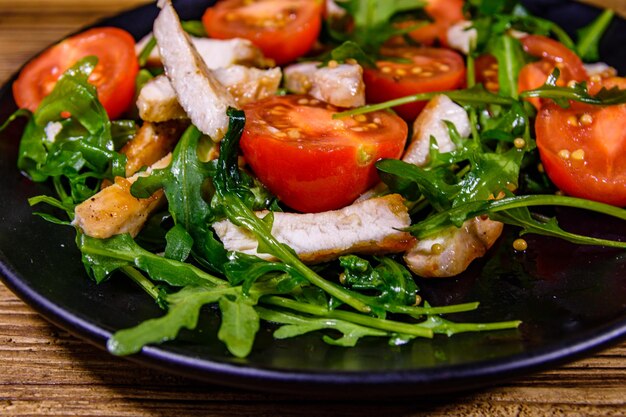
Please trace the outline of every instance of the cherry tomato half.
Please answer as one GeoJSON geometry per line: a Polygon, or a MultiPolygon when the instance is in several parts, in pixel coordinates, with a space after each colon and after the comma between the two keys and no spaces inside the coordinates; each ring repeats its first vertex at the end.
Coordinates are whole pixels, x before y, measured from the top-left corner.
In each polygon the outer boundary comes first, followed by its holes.
{"type": "Polygon", "coordinates": [[[464,0],[429,0],[423,10],[433,19],[433,22],[417,29],[410,33],[410,37],[424,45],[432,45],[437,40],[442,46],[447,46],[447,31],[451,25],[460,21],[464,20],[463,9],[464,0]]]}
{"type": "Polygon", "coordinates": [[[622,207],[626,205],[626,164],[623,159],[626,154],[626,105],[598,106],[578,104],[568,109],[564,109],[552,102],[545,102],[538,115],[536,122],[537,144],[542,162],[549,177],[559,188],[569,195],[602,202],[622,207]]]}
{"type": "Polygon", "coordinates": [[[202,19],[205,28],[210,37],[221,39],[228,39],[237,37],[248,39],[261,49],[266,57],[272,58],[279,65],[290,62],[302,56],[309,51],[314,44],[321,29],[322,1],[304,0],[264,0],[252,2],[244,0],[224,0],[207,9],[202,19]]]}
{"type": "Polygon", "coordinates": [[[34,112],[43,98],[50,94],[60,76],[79,60],[87,56],[94,55],[98,57],[98,63],[88,81],[97,88],[98,98],[112,120],[119,117],[131,104],[135,91],[135,80],[138,70],[138,64],[135,52],[135,42],[132,36],[124,30],[112,27],[102,27],[91,29],[70,37],[51,47],[28,63],[21,71],[13,86],[13,95],[18,106],[34,112]]]}
{"type": "Polygon", "coordinates": [[[280,96],[271,97],[245,106],[246,123],[240,144],[245,159],[259,179],[289,207],[302,212],[318,212],[337,209],[349,204],[378,181],[375,162],[383,158],[399,158],[403,151],[409,128],[402,119],[388,112],[380,111],[358,116],[335,119],[331,117],[340,109],[305,95],[280,96]]]}
{"type": "MultiPolygon", "coordinates": [[[[363,78],[366,85],[367,102],[378,103],[414,94],[429,92],[450,90],[460,88],[465,82],[465,68],[463,58],[457,53],[449,49],[402,46],[404,47],[382,48],[381,55],[395,58],[399,58],[409,62],[403,62],[398,60],[378,61],[376,69],[365,68],[363,78]]],[[[426,104],[426,101],[407,104],[394,108],[402,118],[408,121],[414,120],[426,104]]]]}
{"type": "MultiPolygon", "coordinates": [[[[541,60],[525,65],[520,71],[518,81],[518,89],[520,92],[541,87],[556,67],[560,69],[561,74],[557,83],[558,85],[562,86],[566,85],[569,81],[583,81],[587,80],[587,74],[580,58],[572,51],[558,41],[539,35],[528,35],[520,40],[525,51],[541,60]]],[[[541,106],[541,100],[537,98],[528,99],[538,110],[541,106]]]]}

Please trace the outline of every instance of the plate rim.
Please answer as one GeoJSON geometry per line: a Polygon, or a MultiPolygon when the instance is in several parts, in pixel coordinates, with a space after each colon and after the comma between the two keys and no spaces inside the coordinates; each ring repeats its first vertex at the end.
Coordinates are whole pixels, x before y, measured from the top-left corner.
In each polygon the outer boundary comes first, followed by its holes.
{"type": "MultiPolygon", "coordinates": [[[[121,358],[165,372],[216,384],[268,392],[290,393],[346,399],[353,398],[385,398],[428,395],[467,391],[503,382],[519,376],[555,367],[590,355],[626,340],[626,315],[575,337],[533,350],[497,358],[464,364],[445,365],[443,371],[438,366],[416,370],[366,371],[343,371],[277,370],[245,364],[228,363],[181,354],[165,346],[146,346],[139,353],[121,358]],[[336,390],[338,386],[358,387],[358,393],[336,390]],[[389,393],[386,389],[381,394],[381,388],[391,386],[397,391],[389,393]],[[269,381],[274,385],[257,385],[269,381]],[[309,388],[310,392],[303,392],[302,388],[309,388]]],[[[0,249],[0,279],[8,289],[50,323],[89,343],[106,352],[106,341],[112,333],[85,318],[81,317],[53,302],[29,286],[0,249]]],[[[74,34],[92,27],[107,25],[112,21],[134,13],[141,13],[155,8],[153,3],[125,10],[82,27],[67,36],[74,34]]],[[[0,88],[0,101],[13,100],[11,86],[22,67],[41,51],[24,63],[0,88]]],[[[175,3],[201,3],[197,0],[183,0],[175,3]]]]}

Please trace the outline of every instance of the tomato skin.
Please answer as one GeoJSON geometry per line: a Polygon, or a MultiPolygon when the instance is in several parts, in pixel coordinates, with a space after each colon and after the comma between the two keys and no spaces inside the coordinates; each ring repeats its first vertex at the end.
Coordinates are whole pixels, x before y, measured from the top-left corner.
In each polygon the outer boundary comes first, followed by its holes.
{"type": "Polygon", "coordinates": [[[86,56],[93,55],[98,56],[98,64],[89,78],[89,82],[96,86],[99,100],[112,120],[119,117],[130,105],[134,97],[135,89],[135,80],[139,67],[135,52],[135,41],[127,31],[112,27],[102,27],[91,29],[70,37],[51,47],[25,65],[13,85],[13,95],[18,106],[34,112],[43,98],[51,92],[59,77],[75,63],[86,56]]]}
{"type": "Polygon", "coordinates": [[[568,109],[564,109],[551,102],[546,102],[538,114],[535,126],[539,153],[546,172],[555,185],[569,195],[623,207],[626,206],[626,164],[623,159],[626,154],[626,105],[596,106],[578,104],[568,109]],[[575,157],[573,152],[584,152],[584,158],[575,157]],[[569,151],[569,157],[562,157],[561,150],[569,151]],[[581,115],[587,115],[586,123],[581,121],[581,115]]]}
{"type": "Polygon", "coordinates": [[[402,119],[388,112],[374,112],[360,118],[368,120],[359,122],[354,118],[332,119],[332,115],[340,109],[313,99],[309,96],[295,95],[280,97],[273,97],[245,106],[246,124],[240,144],[245,159],[259,179],[289,207],[302,212],[319,212],[341,208],[351,203],[361,194],[373,186],[379,180],[374,163],[381,158],[399,158],[402,154],[408,133],[408,127],[402,119]],[[379,122],[377,128],[366,128],[375,121],[379,122]]]}
{"type": "Polygon", "coordinates": [[[410,37],[421,44],[428,46],[432,45],[437,41],[443,46],[447,46],[447,33],[448,29],[451,25],[460,21],[464,20],[463,9],[464,0],[429,0],[427,4],[424,8],[425,12],[433,19],[433,22],[410,32],[410,37]]]}
{"type": "Polygon", "coordinates": [[[307,53],[312,47],[316,41],[321,29],[323,7],[321,1],[303,0],[266,0],[250,3],[245,0],[224,0],[207,9],[202,18],[203,25],[210,37],[221,39],[228,39],[238,37],[247,39],[261,49],[266,57],[274,59],[277,65],[281,65],[293,61],[307,53]],[[278,14],[287,15],[287,22],[271,26],[264,26],[265,22],[270,22],[278,14]]]}
{"type": "MultiPolygon", "coordinates": [[[[366,97],[368,103],[378,103],[414,94],[429,92],[450,90],[462,87],[465,81],[465,68],[463,58],[457,53],[451,50],[440,48],[420,48],[404,46],[405,47],[384,48],[380,51],[383,56],[398,57],[411,59],[413,63],[404,63],[388,61],[377,61],[377,69],[364,68],[363,80],[366,86],[366,97]],[[420,74],[413,74],[414,68],[420,68],[420,74]],[[397,75],[398,71],[402,71],[402,76],[397,75]]],[[[414,120],[428,102],[422,101],[394,107],[395,111],[403,118],[408,121],[414,120]]]]}
{"type": "MultiPolygon", "coordinates": [[[[518,91],[520,92],[535,89],[541,87],[553,71],[555,67],[559,67],[561,73],[556,85],[564,86],[570,81],[586,81],[588,78],[581,59],[572,51],[564,45],[557,41],[541,35],[529,35],[520,39],[523,47],[526,52],[541,59],[539,61],[527,64],[520,71],[518,78],[518,91]]],[[[541,107],[542,100],[538,98],[533,98],[528,100],[538,109],[541,107]]]]}
{"type": "Polygon", "coordinates": [[[475,66],[476,82],[482,83],[485,89],[496,94],[499,90],[498,68],[499,66],[497,60],[493,55],[485,54],[478,57],[475,62],[475,66]]]}

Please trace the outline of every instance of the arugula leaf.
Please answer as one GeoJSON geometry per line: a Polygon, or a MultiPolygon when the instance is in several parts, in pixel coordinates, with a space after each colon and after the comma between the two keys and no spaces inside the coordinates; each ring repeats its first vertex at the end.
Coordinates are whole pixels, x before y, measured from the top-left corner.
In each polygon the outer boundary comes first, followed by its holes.
{"type": "Polygon", "coordinates": [[[127,234],[117,235],[107,239],[96,239],[78,232],[77,237],[77,245],[82,254],[82,260],[89,275],[98,283],[103,281],[114,271],[125,266],[134,266],[144,271],[154,280],[163,281],[172,286],[203,285],[224,286],[226,282],[205,272],[190,264],[158,256],[140,247],[134,241],[131,236],[127,234]]]}
{"type": "Polygon", "coordinates": [[[258,257],[238,252],[229,252],[229,261],[225,268],[225,274],[231,285],[237,285],[242,284],[244,296],[248,294],[251,287],[254,282],[270,273],[275,272],[289,273],[291,275],[297,275],[287,264],[276,262],[272,262],[266,261],[258,257]]]}
{"type": "Polygon", "coordinates": [[[504,96],[517,98],[518,94],[518,76],[519,72],[526,62],[523,49],[520,42],[509,35],[503,35],[494,38],[488,43],[487,52],[492,54],[496,59],[498,63],[498,73],[499,93],[504,96]]]}
{"type": "Polygon", "coordinates": [[[491,331],[498,330],[517,329],[522,322],[520,321],[510,321],[486,323],[456,323],[442,318],[441,316],[429,315],[424,322],[419,323],[419,326],[430,329],[436,334],[444,334],[449,337],[461,333],[472,332],[491,331]]]}
{"type": "Polygon", "coordinates": [[[594,62],[599,60],[599,44],[602,37],[612,20],[615,14],[613,10],[609,9],[605,9],[594,21],[587,26],[577,31],[578,39],[575,49],[583,60],[589,62],[594,62]]]}
{"type": "Polygon", "coordinates": [[[193,238],[181,224],[177,224],[166,233],[166,241],[167,243],[164,256],[169,259],[177,260],[183,262],[187,259],[191,252],[193,244],[193,238]]]}
{"type": "Polygon", "coordinates": [[[407,192],[404,190],[411,190],[406,181],[409,181],[417,186],[420,192],[432,205],[435,210],[442,211],[451,208],[454,196],[458,194],[461,189],[451,171],[446,168],[438,168],[431,170],[426,170],[415,165],[398,160],[388,159],[384,159],[375,163],[382,181],[389,186],[392,191],[397,192],[407,192]],[[402,185],[402,188],[397,188],[398,183],[402,185]]]}
{"type": "Polygon", "coordinates": [[[328,329],[336,330],[342,333],[341,337],[337,339],[333,339],[327,335],[323,335],[323,340],[327,343],[335,346],[350,347],[355,346],[359,339],[366,336],[387,337],[392,335],[385,331],[370,328],[339,319],[315,318],[306,317],[291,313],[282,312],[271,310],[261,307],[255,307],[261,319],[283,325],[273,333],[274,338],[279,339],[284,339],[299,336],[310,332],[328,329]]]}
{"type": "Polygon", "coordinates": [[[348,255],[339,258],[340,265],[344,268],[343,283],[348,287],[361,290],[375,290],[381,293],[376,298],[381,302],[393,305],[411,305],[415,303],[417,292],[417,287],[409,271],[402,265],[387,257],[375,258],[380,262],[374,269],[369,262],[355,255],[348,255]]]}
{"type": "Polygon", "coordinates": [[[208,35],[203,24],[201,20],[189,20],[185,21],[181,21],[181,25],[184,31],[193,36],[198,37],[207,37],[208,35]]]}
{"type": "Polygon", "coordinates": [[[369,54],[378,54],[381,45],[393,36],[405,33],[414,28],[397,29],[392,26],[392,17],[399,13],[418,9],[424,6],[426,2],[418,0],[397,0],[393,1],[383,0],[349,0],[336,3],[343,8],[353,17],[353,30],[347,35],[347,39],[340,39],[341,41],[350,40],[354,41],[365,51],[369,54]]]}
{"type": "Polygon", "coordinates": [[[376,61],[368,54],[354,41],[345,41],[344,43],[328,52],[314,59],[320,61],[321,61],[323,66],[327,66],[329,61],[333,60],[339,63],[345,63],[347,60],[352,59],[356,60],[361,66],[368,68],[376,68],[376,61]]]}
{"type": "Polygon", "coordinates": [[[216,174],[214,164],[201,162],[198,157],[197,150],[198,142],[202,134],[197,128],[191,126],[185,132],[179,141],[172,155],[172,162],[166,169],[156,170],[149,176],[139,178],[131,187],[131,193],[135,196],[140,198],[149,195],[158,189],[163,187],[168,203],[169,210],[175,223],[184,227],[192,238],[194,243],[193,249],[198,258],[204,261],[206,266],[217,272],[224,273],[224,266],[228,260],[222,244],[215,238],[210,226],[216,218],[216,214],[204,197],[206,180],[216,174]]]}
{"type": "Polygon", "coordinates": [[[626,220],[626,210],[605,204],[579,198],[551,195],[528,195],[507,197],[497,200],[473,201],[458,205],[446,211],[438,213],[405,229],[418,238],[425,238],[453,225],[458,227],[465,221],[471,218],[486,214],[491,218],[516,226],[524,227],[526,231],[542,235],[555,236],[574,243],[580,244],[597,245],[620,248],[626,248],[626,242],[606,240],[572,234],[558,229],[554,221],[538,222],[531,221],[525,212],[513,211],[515,209],[536,206],[561,206],[579,208],[593,211],[626,220]]]}
{"type": "MultiPolygon", "coordinates": [[[[27,124],[19,148],[18,167],[34,181],[44,181],[51,177],[56,178],[64,177],[68,182],[72,203],[78,203],[88,198],[100,189],[100,179],[124,174],[126,157],[115,151],[116,147],[125,141],[132,133],[131,122],[118,122],[112,125],[108,119],[106,112],[98,100],[96,88],[87,81],[89,76],[97,64],[97,57],[85,57],[64,73],[59,79],[50,95],[43,99],[39,107],[27,124]],[[70,114],[69,118],[61,117],[70,114]]],[[[60,195],[66,196],[65,190],[60,195]]]]}
{"type": "Polygon", "coordinates": [[[246,357],[252,349],[255,336],[260,326],[260,318],[252,304],[250,299],[242,297],[235,297],[232,299],[227,296],[219,298],[219,305],[222,315],[222,323],[218,332],[218,339],[225,343],[229,351],[236,357],[246,357]]]}
{"type": "Polygon", "coordinates": [[[107,348],[110,353],[120,356],[139,352],[143,346],[153,343],[160,343],[175,339],[182,327],[193,331],[197,325],[201,307],[207,304],[216,302],[222,298],[225,293],[233,292],[231,288],[209,288],[201,286],[188,286],[176,293],[167,295],[168,312],[163,317],[147,320],[132,328],[117,331],[107,342],[107,348]]]}

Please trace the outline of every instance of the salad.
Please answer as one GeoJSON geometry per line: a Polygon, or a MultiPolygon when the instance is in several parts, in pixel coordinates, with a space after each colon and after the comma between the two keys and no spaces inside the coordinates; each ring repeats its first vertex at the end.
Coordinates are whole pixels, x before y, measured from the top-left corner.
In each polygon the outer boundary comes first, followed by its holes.
{"type": "Polygon", "coordinates": [[[170,1],[164,0],[152,34],[138,42],[118,28],[93,28],[54,45],[24,67],[12,88],[19,109],[6,123],[23,116],[29,118],[20,143],[18,166],[32,181],[50,181],[57,195],[31,198],[30,205],[47,204],[57,210],[36,213],[46,219],[76,229],[76,242],[89,276],[99,283],[120,272],[132,280],[164,309],[164,315],[115,333],[107,344],[112,354],[134,354],[146,345],[175,339],[182,328],[194,330],[201,314],[221,314],[218,337],[235,357],[249,355],[262,322],[268,322],[276,339],[316,332],[330,345],[352,347],[363,337],[381,337],[398,346],[419,337],[517,328],[522,322],[462,323],[446,319],[444,315],[477,309],[478,303],[432,306],[419,294],[419,280],[456,276],[489,250],[506,226],[521,230],[510,253],[527,249],[526,232],[556,237],[579,244],[626,248],[626,242],[579,235],[561,229],[548,206],[581,208],[626,220],[626,167],[621,161],[626,142],[626,81],[605,63],[583,64],[598,61],[597,43],[614,15],[606,10],[574,41],[554,23],[532,16],[515,1],[450,0],[386,2],[382,1],[224,0],[207,9],[201,21],[180,21],[170,1]]]}

